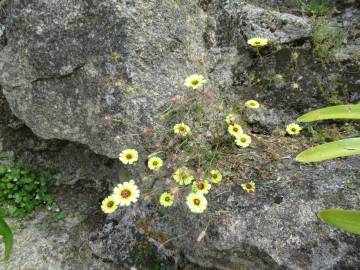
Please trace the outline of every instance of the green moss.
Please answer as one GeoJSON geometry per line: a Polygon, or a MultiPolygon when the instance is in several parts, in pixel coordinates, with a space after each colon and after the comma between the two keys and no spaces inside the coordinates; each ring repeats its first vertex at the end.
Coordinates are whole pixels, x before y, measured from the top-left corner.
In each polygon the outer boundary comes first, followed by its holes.
{"type": "Polygon", "coordinates": [[[336,25],[332,23],[326,18],[321,18],[315,21],[315,30],[313,35],[314,51],[315,55],[323,62],[328,62],[334,59],[335,54],[337,50],[338,50],[342,47],[344,39],[346,38],[346,34],[341,28],[336,25]]]}
{"type": "Polygon", "coordinates": [[[320,76],[316,74],[315,79],[318,89],[320,96],[324,99],[327,106],[338,105],[340,105],[346,103],[347,101],[344,97],[346,98],[349,92],[348,88],[348,84],[345,79],[338,75],[335,80],[333,80],[329,86],[330,87],[326,87],[323,83],[320,76]]]}
{"type": "Polygon", "coordinates": [[[145,241],[143,244],[139,244],[133,251],[131,255],[127,258],[127,263],[130,265],[137,267],[137,269],[150,270],[164,270],[168,269],[167,266],[168,263],[162,258],[159,254],[149,243],[145,241]]]}
{"type": "Polygon", "coordinates": [[[308,3],[304,5],[303,6],[306,12],[307,13],[311,16],[316,16],[316,17],[329,15],[330,14],[332,9],[331,8],[328,2],[329,1],[319,0],[313,0],[308,3]]]}
{"type": "Polygon", "coordinates": [[[356,125],[354,125],[346,123],[336,123],[329,126],[331,127],[326,127],[320,126],[321,124],[313,126],[306,127],[304,131],[308,133],[310,141],[316,143],[323,143],[338,140],[345,137],[351,137],[356,135],[358,131],[357,130],[356,125]]]}

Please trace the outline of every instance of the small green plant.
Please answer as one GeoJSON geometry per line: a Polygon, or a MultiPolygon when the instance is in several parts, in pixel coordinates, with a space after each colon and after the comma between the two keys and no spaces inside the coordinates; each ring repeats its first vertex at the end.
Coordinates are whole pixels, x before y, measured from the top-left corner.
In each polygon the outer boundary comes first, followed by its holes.
{"type": "Polygon", "coordinates": [[[327,2],[328,1],[315,1],[313,0],[305,6],[306,11],[312,16],[317,16],[317,17],[321,16],[325,16],[329,14],[331,12],[331,8],[327,2]]]}
{"type": "Polygon", "coordinates": [[[33,173],[26,169],[24,169],[17,165],[11,166],[0,164],[0,208],[3,212],[5,216],[11,216],[19,218],[22,218],[33,211],[36,206],[41,205],[51,205],[54,199],[46,192],[48,192],[47,188],[48,184],[47,178],[33,173]]]}
{"type": "Polygon", "coordinates": [[[329,210],[324,210],[319,212],[318,215],[321,220],[327,223],[336,227],[352,233],[360,235],[360,211],[351,210],[333,209],[327,209],[329,210]]]}
{"type": "Polygon", "coordinates": [[[322,144],[308,149],[299,154],[296,158],[297,161],[302,162],[317,162],[335,158],[348,156],[360,154],[360,138],[352,138],[348,139],[340,140],[334,142],[322,144]]]}
{"type": "Polygon", "coordinates": [[[329,62],[334,58],[336,51],[342,47],[344,39],[346,38],[346,34],[341,28],[334,24],[328,21],[328,19],[319,19],[315,24],[315,30],[313,36],[314,48],[314,52],[319,59],[323,62],[329,62]]]}
{"type": "Polygon", "coordinates": [[[360,120],[360,104],[356,104],[354,105],[342,105],[327,107],[309,112],[299,117],[298,120],[300,122],[310,122],[322,120],[335,119],[356,119],[360,120]]]}
{"type": "Polygon", "coordinates": [[[5,256],[5,260],[9,259],[9,258],[11,254],[13,243],[13,236],[12,232],[10,228],[3,218],[2,215],[3,215],[0,211],[0,236],[4,237],[3,238],[5,250],[4,255],[5,256]]]}
{"type": "MultiPolygon", "coordinates": [[[[339,157],[355,155],[356,154],[360,154],[360,138],[350,138],[316,146],[308,149],[299,154],[296,158],[297,161],[302,162],[316,162],[334,158],[339,157]]],[[[320,120],[335,119],[360,119],[360,103],[353,105],[341,105],[328,107],[312,111],[301,116],[297,120],[300,122],[311,122],[320,120]]]]}
{"type": "Polygon", "coordinates": [[[302,0],[297,0],[297,1],[301,7],[303,12],[310,16],[320,17],[323,16],[329,15],[331,12],[331,8],[328,2],[329,1],[321,0],[313,0],[308,3],[306,3],[302,0]]]}
{"type": "MultiPolygon", "coordinates": [[[[254,147],[254,143],[249,129],[243,121],[244,115],[252,113],[257,110],[262,110],[260,103],[255,100],[249,100],[243,103],[237,102],[226,107],[225,100],[219,99],[215,87],[207,86],[205,76],[200,74],[193,74],[184,79],[185,90],[174,97],[170,106],[166,106],[159,114],[159,120],[164,122],[164,126],[158,129],[141,127],[140,131],[152,136],[154,140],[147,149],[148,153],[146,157],[133,148],[124,149],[119,155],[119,159],[125,166],[134,166],[142,162],[137,161],[142,160],[146,162],[148,169],[142,178],[166,179],[163,192],[159,194],[149,189],[146,193],[146,198],[155,195],[159,204],[165,208],[169,208],[181,202],[185,203],[191,212],[195,214],[206,213],[208,202],[207,195],[221,184],[222,179],[231,174],[231,165],[219,163],[230,155],[236,155],[241,151],[245,151],[249,146],[254,147]],[[225,151],[227,155],[222,155],[225,151]]],[[[109,214],[115,212],[119,206],[128,206],[137,202],[142,192],[137,185],[134,179],[120,183],[113,189],[113,193],[104,199],[101,206],[103,212],[109,214]]],[[[255,192],[257,184],[253,181],[246,181],[240,185],[245,192],[255,192]]],[[[251,39],[248,44],[256,48],[269,44],[268,39],[251,39]]],[[[124,122],[107,115],[104,119],[109,124],[124,122]]],[[[124,143],[121,148],[127,147],[124,143]]]]}
{"type": "MultiPolygon", "coordinates": [[[[350,138],[320,145],[310,148],[300,153],[296,158],[297,161],[302,162],[316,162],[334,158],[360,154],[360,138],[350,138]]],[[[329,209],[318,212],[318,215],[321,220],[329,224],[355,234],[360,234],[360,212],[358,211],[337,209],[329,209]]],[[[360,103],[353,105],[341,105],[323,108],[305,114],[297,119],[300,122],[311,122],[319,120],[334,119],[360,119],[360,103]]]]}
{"type": "Polygon", "coordinates": [[[145,244],[143,245],[138,245],[133,251],[131,255],[127,259],[127,263],[135,266],[139,269],[158,270],[164,270],[168,269],[167,264],[167,262],[162,258],[160,256],[151,246],[149,243],[145,242],[145,244]]]}

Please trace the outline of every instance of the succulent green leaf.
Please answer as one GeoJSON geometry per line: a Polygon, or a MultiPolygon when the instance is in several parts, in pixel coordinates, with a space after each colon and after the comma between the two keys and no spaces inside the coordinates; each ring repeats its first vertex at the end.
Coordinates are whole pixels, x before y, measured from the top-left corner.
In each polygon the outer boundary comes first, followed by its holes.
{"type": "Polygon", "coordinates": [[[359,104],[351,105],[342,105],[327,107],[324,108],[311,111],[301,116],[297,119],[300,122],[311,122],[320,120],[333,119],[360,119],[360,102],[359,104]]]}
{"type": "Polygon", "coordinates": [[[360,154],[360,137],[358,138],[353,138],[336,141],[329,143],[322,144],[308,149],[300,153],[295,159],[299,162],[317,162],[330,159],[360,154]]]}
{"type": "Polygon", "coordinates": [[[317,214],[322,221],[341,229],[345,230],[345,231],[360,235],[360,211],[351,210],[335,209],[329,209],[321,211],[317,214]]]}
{"type": "Polygon", "coordinates": [[[12,232],[10,228],[2,217],[0,215],[0,236],[3,236],[3,239],[5,247],[5,258],[6,260],[10,257],[12,249],[13,243],[13,236],[12,232]]]}

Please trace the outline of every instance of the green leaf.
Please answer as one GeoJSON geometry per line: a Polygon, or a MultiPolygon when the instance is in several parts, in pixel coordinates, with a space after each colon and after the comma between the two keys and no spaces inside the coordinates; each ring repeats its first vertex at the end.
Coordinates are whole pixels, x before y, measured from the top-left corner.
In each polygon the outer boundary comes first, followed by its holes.
{"type": "Polygon", "coordinates": [[[342,105],[327,107],[324,108],[311,111],[301,116],[297,119],[300,122],[311,122],[320,120],[333,119],[360,119],[360,104],[356,104],[354,105],[342,105]]]}
{"type": "Polygon", "coordinates": [[[351,210],[333,209],[329,209],[321,211],[317,214],[322,221],[341,229],[345,230],[345,231],[360,235],[360,211],[351,210]]]}
{"type": "Polygon", "coordinates": [[[6,173],[7,169],[5,165],[1,164],[0,165],[0,175],[4,175],[6,173]]]}
{"type": "Polygon", "coordinates": [[[349,156],[353,155],[360,154],[360,137],[358,138],[353,138],[341,140],[329,143],[322,144],[308,149],[300,153],[295,159],[299,162],[317,162],[334,158],[341,157],[349,156]]]}
{"type": "Polygon", "coordinates": [[[12,249],[13,243],[13,236],[12,232],[10,228],[2,217],[0,217],[0,234],[1,236],[2,234],[5,247],[5,258],[6,260],[10,257],[12,249]]]}

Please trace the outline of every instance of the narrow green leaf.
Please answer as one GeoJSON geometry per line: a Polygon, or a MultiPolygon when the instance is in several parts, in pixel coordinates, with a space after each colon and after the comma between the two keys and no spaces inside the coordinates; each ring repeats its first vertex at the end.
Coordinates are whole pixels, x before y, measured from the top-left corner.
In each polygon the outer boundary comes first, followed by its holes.
{"type": "Polygon", "coordinates": [[[321,211],[317,214],[322,221],[341,229],[345,230],[345,231],[360,235],[360,211],[351,210],[333,209],[329,209],[321,211]]]}
{"type": "Polygon", "coordinates": [[[360,119],[360,102],[359,104],[351,105],[342,105],[327,107],[324,108],[311,111],[301,116],[297,119],[300,122],[309,122],[321,120],[332,119],[360,119]]]}
{"type": "Polygon", "coordinates": [[[308,149],[300,153],[295,159],[299,162],[317,162],[330,159],[360,154],[360,137],[358,138],[353,138],[341,140],[329,143],[322,144],[308,149]]]}
{"type": "Polygon", "coordinates": [[[7,259],[10,257],[12,249],[13,243],[13,236],[12,232],[10,228],[2,217],[0,217],[0,234],[1,236],[2,234],[5,247],[5,259],[7,259]]]}

